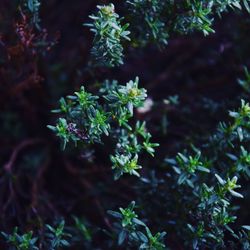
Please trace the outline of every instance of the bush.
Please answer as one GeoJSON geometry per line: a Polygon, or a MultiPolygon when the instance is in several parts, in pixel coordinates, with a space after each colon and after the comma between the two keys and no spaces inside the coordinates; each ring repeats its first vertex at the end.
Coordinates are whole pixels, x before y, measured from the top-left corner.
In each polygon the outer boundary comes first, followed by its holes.
{"type": "Polygon", "coordinates": [[[0,62],[1,96],[0,133],[2,139],[0,177],[0,249],[146,249],[151,250],[174,249],[249,249],[250,227],[248,207],[250,170],[250,113],[249,94],[250,90],[249,55],[249,20],[250,4],[249,0],[225,1],[206,0],[167,1],[151,0],[129,0],[116,3],[92,1],[61,1],[18,0],[0,2],[0,62]]]}

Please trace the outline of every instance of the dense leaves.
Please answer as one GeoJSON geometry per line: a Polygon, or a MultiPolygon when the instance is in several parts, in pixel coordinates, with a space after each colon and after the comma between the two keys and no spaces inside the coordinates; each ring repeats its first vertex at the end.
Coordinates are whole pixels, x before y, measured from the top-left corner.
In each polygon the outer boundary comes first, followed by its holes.
{"type": "Polygon", "coordinates": [[[102,1],[59,1],[18,0],[14,1],[0,1],[0,96],[0,133],[2,140],[0,148],[0,249],[20,250],[99,249],[145,249],[152,250],[175,249],[241,249],[246,250],[250,248],[249,195],[250,164],[250,112],[249,95],[250,91],[249,54],[249,0],[224,1],[210,0],[202,1],[194,0],[172,1],[146,0],[102,1]]]}
{"type": "Polygon", "coordinates": [[[142,88],[138,88],[138,77],[133,81],[129,81],[125,86],[118,85],[117,81],[113,81],[111,86],[107,80],[100,90],[100,96],[104,99],[105,103],[101,106],[98,102],[99,96],[94,96],[85,91],[84,87],[78,92],[73,96],[67,96],[67,100],[60,98],[60,109],[52,111],[55,113],[61,113],[66,117],[60,117],[56,126],[47,126],[52,130],[62,139],[64,150],[68,141],[73,141],[76,146],[78,142],[93,143],[101,143],[103,134],[114,138],[116,142],[115,155],[111,155],[112,168],[115,170],[115,179],[118,179],[124,173],[139,176],[137,170],[141,168],[138,164],[138,155],[143,149],[153,156],[155,147],[160,146],[156,143],[150,143],[151,134],[146,131],[145,122],[141,123],[138,121],[134,130],[129,124],[129,120],[133,115],[133,110],[143,105],[146,96],[146,90],[142,88]]]}
{"type": "Polygon", "coordinates": [[[92,32],[95,34],[94,41],[94,45],[91,52],[93,57],[94,63],[101,66],[105,66],[110,67],[117,66],[123,63],[123,47],[121,43],[124,40],[130,40],[128,36],[131,33],[127,29],[129,25],[128,24],[122,25],[120,24],[121,20],[118,15],[115,11],[115,8],[113,4],[108,4],[110,5],[98,6],[97,5],[98,11],[97,15],[93,15],[89,16],[93,21],[93,23],[85,24],[85,25],[90,27],[92,32]]]}

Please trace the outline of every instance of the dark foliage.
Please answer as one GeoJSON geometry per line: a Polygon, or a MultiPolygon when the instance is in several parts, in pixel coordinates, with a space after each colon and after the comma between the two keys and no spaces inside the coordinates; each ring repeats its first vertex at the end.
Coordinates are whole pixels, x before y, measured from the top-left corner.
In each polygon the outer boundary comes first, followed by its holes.
{"type": "Polygon", "coordinates": [[[96,1],[77,1],[1,0],[0,8],[0,165],[0,249],[51,249],[146,249],[150,250],[177,249],[250,249],[249,183],[250,175],[250,94],[249,0],[224,1],[206,0],[165,1],[153,0],[96,1]]]}

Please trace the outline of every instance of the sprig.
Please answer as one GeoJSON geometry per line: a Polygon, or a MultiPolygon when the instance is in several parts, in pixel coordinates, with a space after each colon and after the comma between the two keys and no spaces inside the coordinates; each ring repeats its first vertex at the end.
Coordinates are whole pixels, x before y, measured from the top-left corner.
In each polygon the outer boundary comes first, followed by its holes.
{"type": "Polygon", "coordinates": [[[31,231],[22,235],[21,236],[18,232],[18,228],[16,227],[15,227],[12,234],[7,234],[3,232],[1,232],[2,235],[5,239],[7,243],[16,249],[21,250],[38,250],[38,248],[36,245],[38,239],[37,237],[33,237],[33,232],[31,231]]]}
{"type": "Polygon", "coordinates": [[[159,232],[154,235],[152,233],[145,223],[138,218],[138,216],[134,210],[135,208],[135,203],[136,202],[132,201],[127,208],[119,208],[119,212],[113,211],[108,211],[108,213],[116,219],[119,223],[114,223],[115,227],[115,232],[118,236],[118,246],[126,244],[133,246],[138,248],[136,249],[161,250],[166,249],[164,242],[164,238],[166,234],[165,232],[159,232]]]}
{"type": "Polygon", "coordinates": [[[75,95],[60,99],[59,104],[59,108],[51,112],[62,114],[55,126],[47,126],[55,132],[57,136],[61,138],[64,150],[68,143],[72,141],[77,145],[85,144],[102,143],[103,136],[109,136],[115,143],[115,154],[110,155],[115,178],[118,179],[122,174],[127,174],[139,176],[138,171],[141,167],[138,162],[140,153],[144,151],[153,156],[156,148],[159,144],[151,142],[151,134],[146,129],[146,123],[137,121],[135,128],[133,129],[129,122],[134,113],[134,109],[142,106],[147,96],[146,90],[138,87],[139,79],[137,76],[134,81],[130,81],[125,85],[120,85],[114,80],[111,85],[106,81],[102,88],[100,89],[99,96],[95,96],[87,92],[83,86],[79,92],[75,92],[75,95]]]}
{"type": "Polygon", "coordinates": [[[94,15],[89,16],[93,21],[92,23],[84,24],[92,29],[90,29],[94,34],[93,47],[91,51],[93,61],[95,65],[102,66],[112,67],[117,66],[123,64],[123,49],[122,42],[126,40],[130,40],[128,36],[130,33],[127,29],[129,25],[127,24],[121,25],[121,19],[117,13],[115,13],[115,8],[113,4],[108,4],[110,5],[97,6],[98,12],[94,15]]]}

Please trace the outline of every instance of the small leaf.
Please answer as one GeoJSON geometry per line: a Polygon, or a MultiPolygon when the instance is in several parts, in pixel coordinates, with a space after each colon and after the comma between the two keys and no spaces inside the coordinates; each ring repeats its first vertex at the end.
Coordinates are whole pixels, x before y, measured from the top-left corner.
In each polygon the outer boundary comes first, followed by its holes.
{"type": "Polygon", "coordinates": [[[127,235],[125,230],[123,230],[119,233],[118,240],[118,245],[122,245],[122,244],[124,241],[127,235]]]}
{"type": "Polygon", "coordinates": [[[234,196],[238,198],[244,198],[244,196],[237,192],[233,190],[229,190],[230,193],[234,196]]]}
{"type": "Polygon", "coordinates": [[[248,1],[250,0],[243,0],[243,3],[248,13],[249,12],[250,14],[250,7],[248,1]]]}
{"type": "Polygon", "coordinates": [[[202,166],[198,166],[197,168],[198,170],[203,172],[210,173],[210,170],[209,169],[202,166]]]}
{"type": "Polygon", "coordinates": [[[186,174],[184,173],[180,175],[177,182],[178,184],[179,185],[183,184],[187,178],[186,174]]]}
{"type": "Polygon", "coordinates": [[[239,138],[240,141],[243,141],[243,132],[241,127],[239,127],[238,126],[237,131],[239,138]]]}
{"type": "Polygon", "coordinates": [[[246,230],[250,231],[250,225],[243,225],[242,228],[246,229],[246,230]]]}
{"type": "Polygon", "coordinates": [[[225,185],[226,181],[222,179],[219,175],[215,174],[215,176],[221,185],[225,185]]]}
{"type": "Polygon", "coordinates": [[[118,212],[110,210],[108,210],[107,213],[112,216],[116,218],[117,218],[121,219],[122,217],[122,215],[118,212]]]}
{"type": "Polygon", "coordinates": [[[145,223],[140,220],[136,218],[133,218],[133,222],[136,224],[143,226],[146,226],[145,223]]]}

